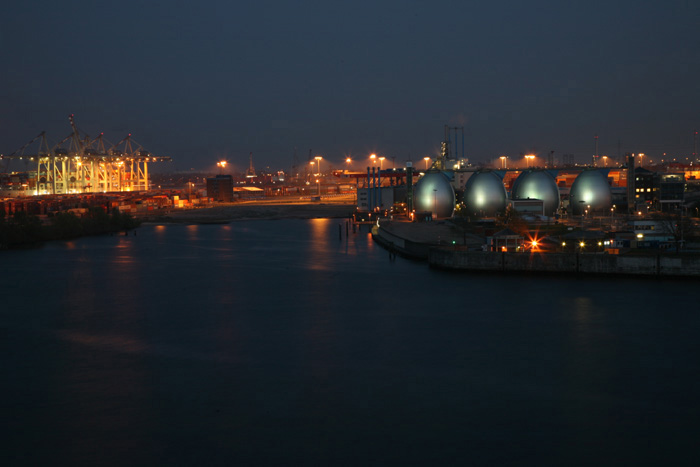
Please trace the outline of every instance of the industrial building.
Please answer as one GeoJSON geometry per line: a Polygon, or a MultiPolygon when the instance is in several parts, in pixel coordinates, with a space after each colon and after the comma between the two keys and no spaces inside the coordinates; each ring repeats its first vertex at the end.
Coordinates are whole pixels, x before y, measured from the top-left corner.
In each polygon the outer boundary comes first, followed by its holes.
{"type": "Polygon", "coordinates": [[[471,217],[492,217],[504,212],[508,205],[518,211],[547,217],[603,215],[633,213],[672,212],[681,210],[688,202],[686,178],[684,172],[655,172],[632,165],[632,167],[603,168],[583,167],[556,169],[507,169],[501,170],[468,168],[440,169],[434,166],[424,172],[416,172],[411,168],[387,171],[368,171],[369,176],[357,178],[357,209],[362,210],[389,209],[394,202],[406,202],[415,212],[431,212],[433,218],[451,218],[459,204],[462,212],[471,217]],[[632,202],[627,203],[631,192],[632,202]]]}
{"type": "Polygon", "coordinates": [[[636,209],[638,210],[642,208],[665,212],[679,210],[684,200],[686,185],[685,177],[683,173],[664,173],[654,172],[640,167],[635,169],[634,186],[634,193],[636,209]]]}
{"type": "Polygon", "coordinates": [[[217,175],[214,177],[210,177],[206,179],[207,197],[220,202],[229,202],[233,201],[233,179],[231,175],[217,175]]]}

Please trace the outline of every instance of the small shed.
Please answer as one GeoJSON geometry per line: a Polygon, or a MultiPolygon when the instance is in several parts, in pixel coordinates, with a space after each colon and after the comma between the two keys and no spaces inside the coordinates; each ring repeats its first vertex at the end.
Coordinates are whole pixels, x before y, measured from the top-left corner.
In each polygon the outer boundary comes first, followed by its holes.
{"type": "Polygon", "coordinates": [[[495,233],[493,236],[489,237],[487,242],[489,246],[490,251],[494,251],[513,252],[521,249],[524,243],[524,237],[520,235],[508,228],[495,233]]]}

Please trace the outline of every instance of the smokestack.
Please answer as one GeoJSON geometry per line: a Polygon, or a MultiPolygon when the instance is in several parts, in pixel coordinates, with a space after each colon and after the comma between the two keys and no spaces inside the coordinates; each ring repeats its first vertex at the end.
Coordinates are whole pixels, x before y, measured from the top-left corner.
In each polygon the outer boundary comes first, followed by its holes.
{"type": "Polygon", "coordinates": [[[375,207],[379,207],[379,201],[377,187],[377,182],[378,168],[373,167],[372,170],[373,182],[374,204],[375,207]]]}
{"type": "Polygon", "coordinates": [[[367,170],[367,193],[368,211],[372,211],[372,203],[371,196],[372,196],[371,183],[370,168],[368,165],[367,170]]]}
{"type": "Polygon", "coordinates": [[[598,156],[599,158],[598,149],[598,136],[597,133],[594,137],[595,141],[595,151],[594,162],[594,166],[597,166],[598,156]]]}

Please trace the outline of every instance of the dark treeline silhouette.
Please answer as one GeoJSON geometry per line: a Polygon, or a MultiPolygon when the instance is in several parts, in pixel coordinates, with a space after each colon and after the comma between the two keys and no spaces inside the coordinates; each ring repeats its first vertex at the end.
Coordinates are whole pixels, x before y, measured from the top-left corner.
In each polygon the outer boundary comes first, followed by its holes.
{"type": "Polygon", "coordinates": [[[11,216],[7,216],[4,211],[0,211],[0,249],[4,249],[31,245],[46,241],[66,239],[89,235],[96,235],[121,231],[126,231],[136,227],[141,223],[126,213],[121,213],[116,208],[109,213],[100,207],[91,207],[85,215],[80,218],[71,212],[50,214],[47,223],[43,223],[38,217],[24,212],[18,212],[11,216]]]}

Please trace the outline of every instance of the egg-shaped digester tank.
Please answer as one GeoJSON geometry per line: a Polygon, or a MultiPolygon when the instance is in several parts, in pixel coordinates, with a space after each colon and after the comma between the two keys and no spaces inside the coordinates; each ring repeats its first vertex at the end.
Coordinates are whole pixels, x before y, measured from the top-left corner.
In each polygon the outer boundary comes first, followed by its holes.
{"type": "Polygon", "coordinates": [[[570,192],[570,210],[575,215],[579,215],[585,212],[590,207],[590,211],[608,211],[612,205],[612,194],[610,185],[605,174],[599,170],[585,170],[579,174],[573,183],[570,192]]]}
{"type": "Polygon", "coordinates": [[[476,172],[470,177],[466,183],[464,191],[464,202],[467,214],[471,215],[492,216],[499,212],[504,212],[507,202],[507,194],[501,178],[494,172],[487,171],[485,172],[476,172]]]}
{"type": "Polygon", "coordinates": [[[439,171],[430,171],[418,180],[414,189],[414,206],[417,211],[425,211],[434,213],[435,217],[444,218],[452,217],[455,206],[455,193],[450,181],[446,175],[439,171]]]}
{"type": "Polygon", "coordinates": [[[542,200],[544,203],[544,214],[551,217],[558,210],[560,203],[560,193],[555,179],[549,172],[540,170],[531,170],[521,173],[516,180],[511,195],[511,199],[515,200],[534,199],[542,200]]]}

